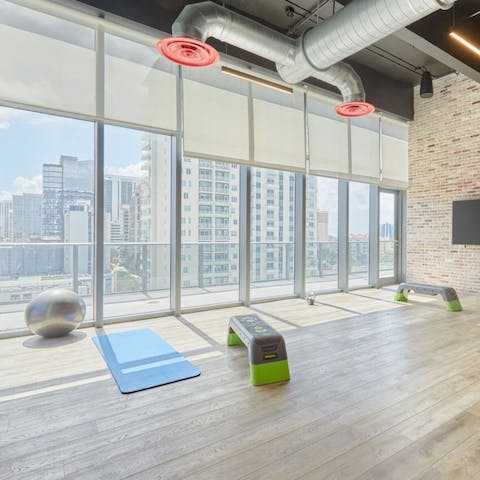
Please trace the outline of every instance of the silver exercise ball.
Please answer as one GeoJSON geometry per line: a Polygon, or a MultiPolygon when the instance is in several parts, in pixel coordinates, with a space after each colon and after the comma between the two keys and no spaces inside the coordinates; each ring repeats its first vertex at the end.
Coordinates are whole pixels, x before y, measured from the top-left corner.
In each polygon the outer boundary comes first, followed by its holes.
{"type": "Polygon", "coordinates": [[[84,300],[76,293],[66,289],[54,288],[43,292],[30,302],[25,311],[25,320],[28,327],[33,333],[49,338],[58,337],[66,335],[80,326],[86,314],[86,306],[84,300]]]}

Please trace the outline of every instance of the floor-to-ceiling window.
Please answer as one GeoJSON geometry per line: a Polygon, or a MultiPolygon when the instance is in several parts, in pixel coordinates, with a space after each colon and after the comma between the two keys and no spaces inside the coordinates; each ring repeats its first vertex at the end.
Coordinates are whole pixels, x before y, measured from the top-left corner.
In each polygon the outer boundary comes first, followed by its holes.
{"type": "MultiPolygon", "coordinates": [[[[0,136],[4,165],[0,185],[0,330],[23,327],[22,312],[28,299],[48,286],[63,285],[79,292],[87,300],[89,320],[93,316],[94,232],[96,224],[104,226],[104,243],[98,245],[97,254],[103,254],[103,290],[98,291],[105,318],[152,315],[170,310],[170,298],[177,310],[239,301],[239,291],[255,300],[294,294],[294,262],[304,254],[301,248],[294,253],[294,233],[305,228],[305,290],[325,291],[337,288],[338,265],[348,265],[349,288],[365,286],[374,278],[369,272],[369,243],[379,240],[376,231],[369,232],[369,211],[380,213],[379,276],[386,284],[397,266],[399,228],[390,239],[391,194],[385,190],[377,199],[369,200],[369,183],[379,184],[381,171],[383,189],[408,185],[406,126],[373,116],[346,122],[334,115],[331,103],[321,94],[295,87],[289,94],[225,75],[223,60],[208,69],[182,69],[160,56],[155,48],[157,38],[146,31],[126,30],[103,20],[99,29],[96,18],[73,16],[69,22],[67,9],[57,18],[52,7],[48,14],[0,0],[0,104],[0,136]],[[338,261],[338,219],[345,232],[347,208],[338,192],[339,179],[349,183],[349,260],[338,261]],[[304,225],[294,225],[304,190],[295,192],[295,173],[305,172],[307,150],[309,155],[304,225]],[[96,199],[105,201],[97,213],[94,209],[94,161],[105,178],[96,199]],[[250,185],[240,192],[240,164],[249,169],[250,185]],[[250,266],[240,265],[239,238],[248,250],[250,266]],[[181,235],[181,252],[171,246],[172,230],[181,235]],[[175,161],[184,155],[181,179],[175,161]],[[250,190],[250,210],[247,216],[246,191],[250,190]],[[249,231],[249,243],[242,234],[249,231]]],[[[343,288],[346,269],[340,271],[343,288]]]]}
{"type": "Polygon", "coordinates": [[[94,128],[93,123],[56,116],[0,107],[1,174],[0,179],[0,331],[24,328],[23,312],[28,302],[42,291],[54,287],[69,288],[79,293],[87,302],[87,318],[92,319],[93,237],[94,198],[94,128]]]}
{"type": "Polygon", "coordinates": [[[369,184],[354,182],[349,182],[349,207],[348,232],[349,230],[348,243],[349,258],[348,265],[349,269],[348,274],[348,282],[349,288],[356,287],[365,286],[369,284],[369,213],[370,209],[369,200],[369,184]]]}
{"type": "Polygon", "coordinates": [[[305,270],[305,287],[307,292],[312,291],[333,290],[337,288],[338,262],[338,180],[334,179],[315,176],[306,176],[306,217],[305,231],[306,247],[305,270]]]}
{"type": "Polygon", "coordinates": [[[181,250],[182,308],[187,308],[224,303],[230,303],[239,301],[239,166],[235,164],[192,158],[184,158],[182,169],[182,196],[181,231],[182,246],[181,250]]]}
{"type": "Polygon", "coordinates": [[[295,174],[271,169],[257,168],[251,168],[251,211],[250,215],[251,247],[250,269],[251,283],[251,299],[272,297],[293,294],[294,278],[294,213],[295,191],[295,174]]]}
{"type": "Polygon", "coordinates": [[[106,318],[149,313],[170,309],[170,217],[172,140],[170,136],[106,125],[105,131],[104,220],[104,314],[106,318]]]}

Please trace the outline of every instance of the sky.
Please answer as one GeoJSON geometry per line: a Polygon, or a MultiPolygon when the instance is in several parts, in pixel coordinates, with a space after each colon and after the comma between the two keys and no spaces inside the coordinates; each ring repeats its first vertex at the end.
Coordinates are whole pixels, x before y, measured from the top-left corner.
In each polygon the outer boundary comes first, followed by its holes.
{"type": "MultiPolygon", "coordinates": [[[[12,193],[26,192],[37,193],[41,192],[41,172],[43,163],[58,163],[61,155],[71,155],[83,160],[94,160],[94,125],[89,122],[7,108],[0,106],[0,199],[8,198],[12,193]]],[[[105,132],[105,164],[107,173],[128,174],[140,175],[141,132],[118,127],[107,126],[105,132]]]]}

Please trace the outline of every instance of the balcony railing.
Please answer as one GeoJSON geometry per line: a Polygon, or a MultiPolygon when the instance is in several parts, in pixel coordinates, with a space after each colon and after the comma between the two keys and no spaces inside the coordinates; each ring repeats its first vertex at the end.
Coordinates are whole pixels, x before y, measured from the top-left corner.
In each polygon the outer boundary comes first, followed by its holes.
{"type": "MultiPolygon", "coordinates": [[[[92,243],[43,242],[17,243],[0,242],[0,316],[22,311],[26,303],[43,290],[55,287],[69,288],[79,293],[91,306],[93,293],[94,261],[94,247],[92,243]]],[[[169,309],[170,283],[170,244],[158,242],[109,242],[104,244],[104,302],[110,306],[119,305],[111,315],[122,315],[122,306],[137,301],[152,303],[149,308],[169,309]]],[[[222,302],[224,298],[238,301],[239,275],[239,244],[226,241],[216,243],[181,243],[182,269],[182,295],[207,295],[209,303],[222,302]]],[[[272,296],[293,293],[294,271],[294,242],[251,242],[250,264],[252,297],[272,296]]],[[[338,249],[336,241],[306,242],[305,280],[307,289],[333,289],[337,287],[338,249]]],[[[351,278],[363,279],[368,277],[368,241],[351,241],[350,246],[351,278]]],[[[393,276],[395,255],[395,243],[390,241],[380,241],[380,272],[383,277],[393,276]]]]}

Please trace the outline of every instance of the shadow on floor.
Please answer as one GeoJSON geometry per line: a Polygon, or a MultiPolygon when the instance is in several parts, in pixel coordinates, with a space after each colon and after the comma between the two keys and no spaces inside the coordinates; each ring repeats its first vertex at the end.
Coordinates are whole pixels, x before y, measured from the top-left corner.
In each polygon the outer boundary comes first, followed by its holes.
{"type": "Polygon", "coordinates": [[[86,333],[78,331],[75,331],[63,337],[53,338],[45,338],[38,336],[30,337],[23,342],[23,346],[27,348],[55,348],[79,342],[80,341],[87,337],[86,333]]]}

